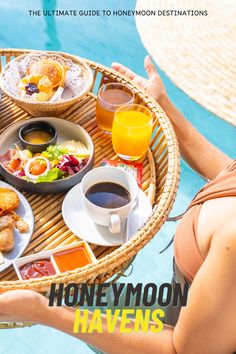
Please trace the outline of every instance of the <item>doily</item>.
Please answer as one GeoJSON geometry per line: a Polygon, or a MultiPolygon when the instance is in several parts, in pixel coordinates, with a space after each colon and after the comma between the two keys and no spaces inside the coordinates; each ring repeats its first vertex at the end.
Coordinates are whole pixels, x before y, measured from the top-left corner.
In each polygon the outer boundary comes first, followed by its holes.
{"type": "Polygon", "coordinates": [[[45,59],[50,59],[68,67],[69,68],[66,74],[65,84],[64,87],[60,87],[56,90],[54,94],[48,102],[56,102],[66,100],[62,96],[66,89],[69,93],[69,97],[66,97],[67,100],[78,95],[83,91],[86,85],[81,75],[81,68],[79,64],[73,62],[71,59],[65,58],[58,54],[54,53],[33,53],[25,56],[20,60],[16,58],[16,59],[10,62],[8,68],[5,69],[2,78],[2,84],[7,91],[12,95],[19,98],[29,101],[33,101],[38,102],[33,96],[27,95],[24,91],[19,89],[18,86],[20,79],[26,76],[26,71],[29,66],[34,63],[40,60],[45,59]]]}

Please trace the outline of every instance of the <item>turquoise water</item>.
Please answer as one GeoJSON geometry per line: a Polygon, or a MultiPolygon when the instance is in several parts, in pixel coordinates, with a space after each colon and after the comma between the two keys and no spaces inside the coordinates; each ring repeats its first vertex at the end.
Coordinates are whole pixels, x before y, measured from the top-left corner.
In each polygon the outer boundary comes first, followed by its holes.
{"type": "MultiPolygon", "coordinates": [[[[130,0],[95,0],[72,1],[60,0],[34,1],[0,0],[0,47],[28,48],[66,51],[75,54],[100,62],[108,66],[114,61],[119,61],[125,64],[138,73],[144,76],[143,61],[146,52],[140,41],[133,18],[118,17],[68,18],[31,17],[27,14],[29,9],[110,9],[133,9],[136,1],[130,0]]],[[[36,326],[31,328],[16,330],[0,330],[0,353],[17,354],[64,354],[79,353],[88,354],[92,351],[82,342],[54,330],[41,326],[36,326]]],[[[176,105],[197,128],[211,141],[230,156],[234,157],[236,149],[235,129],[194,102],[172,83],[164,74],[160,72],[171,98],[176,105]]],[[[121,281],[144,282],[142,283],[170,281],[172,272],[172,261],[173,251],[171,247],[162,255],[157,254],[169,241],[174,233],[176,227],[175,223],[167,223],[158,234],[136,257],[131,275],[121,281]]],[[[187,205],[197,190],[203,185],[204,181],[189,168],[185,163],[181,160],[181,182],[172,215],[178,214],[185,210],[187,205]]]]}

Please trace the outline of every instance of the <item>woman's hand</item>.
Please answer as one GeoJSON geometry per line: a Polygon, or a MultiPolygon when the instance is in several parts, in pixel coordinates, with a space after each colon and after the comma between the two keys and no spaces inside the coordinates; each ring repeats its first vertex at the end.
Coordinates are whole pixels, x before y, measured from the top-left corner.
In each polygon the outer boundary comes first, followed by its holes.
{"type": "Polygon", "coordinates": [[[132,71],[128,68],[119,63],[116,63],[116,62],[112,64],[112,68],[121,73],[125,75],[129,78],[135,82],[142,88],[150,95],[162,106],[164,105],[167,98],[167,94],[165,88],[159,75],[152,61],[151,60],[150,56],[146,56],[145,60],[144,61],[144,66],[147,73],[149,79],[147,79],[137,75],[132,71]]]}
{"type": "Polygon", "coordinates": [[[40,322],[40,320],[43,316],[45,308],[47,308],[48,304],[48,300],[40,294],[36,292],[29,290],[19,290],[15,291],[11,291],[4,293],[0,295],[0,322],[11,322],[9,321],[18,322],[40,322]]]}
{"type": "Polygon", "coordinates": [[[216,177],[221,170],[231,163],[231,159],[205,139],[185,118],[176,108],[169,99],[161,79],[154,65],[149,56],[147,56],[144,61],[144,65],[149,79],[146,79],[137,75],[128,68],[118,63],[113,63],[112,68],[125,75],[144,89],[151,96],[158,102],[169,118],[175,131],[179,145],[181,153],[184,158],[191,167],[207,179],[212,179],[216,177]]]}

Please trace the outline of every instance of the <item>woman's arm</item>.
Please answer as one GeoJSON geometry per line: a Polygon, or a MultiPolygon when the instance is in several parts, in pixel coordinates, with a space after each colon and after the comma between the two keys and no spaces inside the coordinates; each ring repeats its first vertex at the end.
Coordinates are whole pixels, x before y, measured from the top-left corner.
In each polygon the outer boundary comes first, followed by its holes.
{"type": "MultiPolygon", "coordinates": [[[[73,334],[73,330],[75,314],[73,309],[53,307],[48,307],[48,301],[43,296],[30,291],[23,291],[11,292],[0,295],[0,321],[14,320],[21,321],[30,321],[40,323],[58,329],[86,342],[109,354],[138,353],[147,354],[151,353],[162,354],[230,354],[236,350],[235,324],[236,314],[236,284],[235,280],[236,258],[236,224],[234,219],[213,235],[209,252],[206,260],[194,279],[191,287],[187,306],[181,310],[180,317],[175,328],[165,327],[162,332],[157,334],[153,333],[134,332],[120,334],[118,326],[114,333],[103,332],[105,333],[80,334],[73,334]]],[[[105,329],[106,321],[105,315],[103,319],[105,329]]]]}
{"type": "Polygon", "coordinates": [[[219,172],[225,168],[232,160],[226,155],[204,138],[173,105],[169,99],[161,79],[156,70],[156,69],[149,56],[147,56],[144,63],[149,80],[148,80],[137,75],[124,66],[118,63],[113,63],[113,68],[125,75],[137,83],[144,89],[157,101],[168,116],[174,128],[177,138],[182,156],[190,166],[203,176],[209,179],[215,178],[219,172]]]}
{"type": "Polygon", "coordinates": [[[235,279],[236,257],[236,224],[233,214],[228,222],[215,233],[212,238],[210,248],[207,256],[202,266],[198,272],[192,284],[190,289],[187,307],[182,308],[179,319],[174,331],[173,339],[176,350],[178,354],[231,354],[236,351],[236,338],[235,334],[236,312],[236,284],[235,279]]]}
{"type": "Polygon", "coordinates": [[[175,131],[179,145],[181,154],[189,165],[196,171],[204,177],[208,179],[213,179],[228,165],[232,162],[232,159],[226,155],[215,146],[208,141],[177,109],[171,102],[167,96],[161,100],[161,105],[163,109],[166,113],[170,119],[175,131]]]}
{"type": "MultiPolygon", "coordinates": [[[[129,333],[120,333],[119,329],[120,327],[120,320],[118,320],[116,330],[112,333],[108,333],[106,317],[103,314],[103,333],[93,333],[89,334],[85,333],[73,334],[73,328],[75,315],[74,311],[63,309],[53,308],[50,316],[52,322],[48,325],[75,337],[89,344],[94,346],[105,353],[112,354],[124,354],[128,352],[130,354],[135,354],[139,353],[146,354],[154,353],[159,354],[176,354],[172,340],[173,328],[166,326],[162,332],[157,334],[150,332],[146,333],[142,332],[137,333],[133,332],[129,333]]],[[[92,312],[87,320],[90,322],[92,318],[92,312]]],[[[129,327],[133,328],[133,321],[131,321],[129,327]]]]}
{"type": "MultiPolygon", "coordinates": [[[[162,332],[157,334],[151,332],[149,333],[119,333],[120,323],[119,319],[114,333],[108,333],[107,328],[107,324],[105,314],[102,318],[103,324],[103,333],[81,334],[83,333],[73,334],[73,330],[76,310],[64,307],[49,307],[47,299],[38,293],[27,290],[20,290],[18,291],[10,291],[0,295],[0,322],[23,322],[32,322],[48,326],[59,330],[86,342],[109,354],[126,354],[128,349],[129,354],[135,354],[139,353],[146,354],[154,353],[161,354],[176,354],[172,341],[173,328],[166,326],[162,332]]],[[[92,319],[92,311],[88,319],[88,324],[92,319]]],[[[131,319],[130,327],[133,327],[133,322],[131,319]]]]}

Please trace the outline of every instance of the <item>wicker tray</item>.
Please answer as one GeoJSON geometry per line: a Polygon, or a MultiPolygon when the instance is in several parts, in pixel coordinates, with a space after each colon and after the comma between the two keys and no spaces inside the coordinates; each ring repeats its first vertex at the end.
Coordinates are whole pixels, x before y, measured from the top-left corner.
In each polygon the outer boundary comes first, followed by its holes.
{"type": "MultiPolygon", "coordinates": [[[[125,77],[110,69],[99,64],[86,60],[87,64],[92,68],[94,75],[94,87],[98,88],[104,81],[116,81],[132,86],[136,96],[136,102],[145,105],[152,111],[155,121],[151,146],[147,155],[144,159],[143,189],[147,194],[153,204],[153,214],[144,227],[138,231],[134,238],[126,244],[119,247],[105,247],[90,245],[99,261],[95,264],[87,266],[80,270],[71,271],[60,275],[27,281],[18,281],[13,267],[0,274],[0,292],[15,289],[32,289],[43,292],[48,290],[52,282],[78,283],[85,282],[102,282],[116,274],[120,275],[127,267],[137,253],[152,239],[168,217],[175,199],[179,177],[179,150],[173,129],[167,117],[154,100],[146,95],[141,89],[125,77]]],[[[49,195],[45,196],[31,195],[24,193],[33,208],[35,220],[35,230],[30,244],[26,250],[25,255],[30,254],[79,241],[77,237],[68,229],[63,220],[61,212],[61,207],[64,195],[49,195]]],[[[95,116],[96,95],[91,92],[58,117],[79,124],[84,127],[91,136],[95,145],[95,165],[100,165],[102,158],[116,158],[113,151],[110,137],[102,133],[97,126],[95,116]]],[[[14,122],[27,119],[31,116],[18,107],[7,97],[3,95],[0,105],[0,134],[9,125],[14,122]]],[[[29,51],[7,49],[0,51],[0,69],[13,58],[29,51]]]]}

